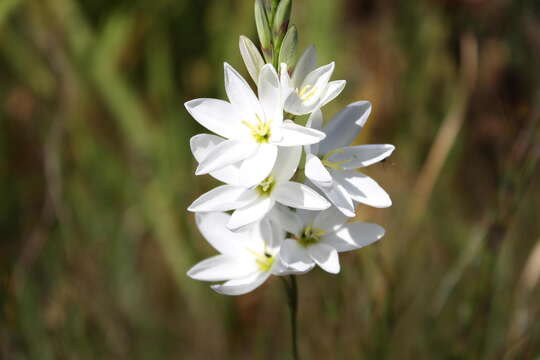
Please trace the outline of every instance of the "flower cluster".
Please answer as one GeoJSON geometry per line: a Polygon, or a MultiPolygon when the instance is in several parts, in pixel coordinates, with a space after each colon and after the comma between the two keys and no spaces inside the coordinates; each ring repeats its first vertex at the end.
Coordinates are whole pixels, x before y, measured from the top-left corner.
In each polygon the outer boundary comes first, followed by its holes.
{"type": "Polygon", "coordinates": [[[229,64],[224,64],[225,88],[228,101],[205,98],[188,101],[185,106],[194,119],[214,134],[198,134],[191,139],[191,150],[198,163],[196,175],[209,174],[224,184],[202,195],[192,203],[188,210],[196,213],[196,223],[204,237],[221,254],[200,262],[188,271],[188,276],[198,280],[225,283],[211,286],[218,294],[241,295],[258,287],[271,275],[303,274],[318,265],[327,272],[337,273],[341,270],[337,253],[360,248],[376,241],[384,235],[384,229],[377,224],[347,221],[355,215],[356,202],[380,208],[392,205],[389,196],[375,181],[356,170],[383,160],[394,151],[393,145],[351,145],[364,125],[371,111],[371,104],[365,100],[352,103],[338,113],[324,126],[321,108],[338,96],[345,87],[345,80],[331,81],[335,63],[317,67],[315,47],[309,47],[294,66],[294,51],[296,47],[296,29],[289,25],[290,1],[284,1],[289,8],[268,9],[258,1],[254,9],[263,53],[246,37],[240,36],[240,50],[248,71],[256,86],[255,93],[244,78],[229,64]],[[273,18],[274,32],[268,20],[273,18]]]}

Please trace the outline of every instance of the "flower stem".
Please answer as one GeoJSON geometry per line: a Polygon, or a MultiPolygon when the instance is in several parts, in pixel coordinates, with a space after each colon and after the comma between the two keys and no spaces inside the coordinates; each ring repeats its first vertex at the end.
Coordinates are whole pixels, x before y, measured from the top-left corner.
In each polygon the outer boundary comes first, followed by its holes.
{"type": "Polygon", "coordinates": [[[290,317],[291,331],[292,349],[293,359],[298,360],[300,359],[298,351],[297,338],[297,321],[298,299],[298,288],[296,279],[295,275],[289,275],[290,282],[283,278],[283,283],[287,294],[290,317]]]}

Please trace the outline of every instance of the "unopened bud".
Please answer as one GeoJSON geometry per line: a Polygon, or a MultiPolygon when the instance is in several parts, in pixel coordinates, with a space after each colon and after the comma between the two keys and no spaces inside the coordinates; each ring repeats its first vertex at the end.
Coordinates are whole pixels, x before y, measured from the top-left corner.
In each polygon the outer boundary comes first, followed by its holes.
{"type": "Polygon", "coordinates": [[[265,62],[258,49],[254,43],[247,37],[242,35],[239,41],[239,46],[241,54],[247,69],[250,75],[256,84],[258,84],[258,80],[260,69],[264,66],[265,62]]]}
{"type": "Polygon", "coordinates": [[[268,52],[269,50],[271,56],[271,33],[269,24],[267,14],[263,0],[256,0],[254,9],[255,15],[255,20],[258,34],[262,49],[266,57],[268,52]]]}
{"type": "Polygon", "coordinates": [[[280,43],[284,37],[287,31],[291,15],[292,0],[281,0],[278,5],[273,19],[272,29],[275,42],[280,43]]]}
{"type": "Polygon", "coordinates": [[[291,25],[288,30],[283,40],[280,51],[279,56],[279,63],[286,63],[289,70],[293,68],[295,63],[297,47],[298,39],[298,34],[295,26],[291,25]]]}

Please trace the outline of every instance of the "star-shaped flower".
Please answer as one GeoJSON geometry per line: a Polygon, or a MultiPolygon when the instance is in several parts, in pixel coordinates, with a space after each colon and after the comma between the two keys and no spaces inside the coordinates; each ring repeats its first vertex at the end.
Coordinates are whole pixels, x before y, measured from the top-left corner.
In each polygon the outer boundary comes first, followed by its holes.
{"type": "MultiPolygon", "coordinates": [[[[226,226],[234,230],[260,220],[268,214],[277,202],[290,207],[313,210],[322,210],[327,208],[331,205],[326,199],[308,186],[297,182],[290,181],[297,169],[301,154],[302,147],[281,147],[275,165],[268,176],[257,185],[250,187],[239,185],[241,181],[241,173],[238,167],[233,165],[211,173],[217,178],[226,183],[202,195],[191,204],[188,210],[195,212],[227,211],[235,210],[226,226]]],[[[203,134],[192,138],[192,152],[200,163],[220,145],[219,138],[211,135],[203,134]]]]}
{"type": "Polygon", "coordinates": [[[318,142],[324,138],[324,134],[317,130],[300,126],[289,120],[283,120],[283,107],[284,99],[280,82],[277,73],[271,64],[264,65],[260,71],[258,85],[258,98],[241,75],[225,62],[225,89],[230,102],[207,98],[192,100],[185,103],[188,112],[204,127],[226,139],[201,161],[196,171],[196,175],[206,174],[223,168],[233,164],[239,163],[240,179],[245,186],[251,186],[260,182],[268,176],[274,165],[277,155],[278,147],[283,147],[313,144],[318,142]]]}
{"type": "Polygon", "coordinates": [[[229,222],[230,214],[219,213],[212,213],[196,214],[196,223],[203,236],[220,254],[199,262],[188,271],[187,275],[194,279],[213,282],[226,281],[222,284],[211,285],[212,289],[221,294],[228,295],[240,295],[250,292],[265,282],[272,274],[279,275],[302,273],[307,270],[307,266],[300,264],[296,267],[286,267],[281,261],[279,255],[280,246],[283,240],[284,233],[270,226],[269,221],[262,221],[242,232],[232,232],[225,226],[229,222]]]}
{"type": "Polygon", "coordinates": [[[347,223],[347,217],[334,207],[319,212],[300,210],[295,213],[279,208],[280,215],[273,214],[274,218],[280,217],[279,222],[287,226],[287,230],[292,236],[281,245],[281,259],[287,266],[307,268],[312,268],[317,264],[324,270],[331,273],[338,273],[340,268],[338,253],[357,249],[371,244],[381,238],[385,232],[381,226],[372,223],[356,222],[347,223]]]}
{"type": "Polygon", "coordinates": [[[280,77],[283,91],[287,96],[284,106],[286,111],[295,115],[302,115],[311,113],[325,105],[339,95],[344,88],[346,84],[345,80],[330,81],[335,66],[334,62],[327,64],[327,65],[316,68],[316,51],[314,46],[310,46],[302,55],[292,73],[292,77],[288,76],[287,65],[281,63],[280,72],[280,77]]]}
{"type": "Polygon", "coordinates": [[[305,147],[306,151],[306,159],[305,174],[307,179],[323,192],[334,205],[347,216],[351,217],[355,215],[354,201],[375,207],[382,208],[391,206],[392,202],[387,193],[371,178],[355,170],[355,169],[369,166],[382,160],[391,155],[395,147],[389,144],[382,144],[347,146],[354,140],[365,123],[371,111],[371,104],[366,101],[359,101],[349,105],[332,118],[326,127],[322,127],[323,118],[320,110],[316,110],[310,117],[306,125],[316,129],[321,129],[326,134],[326,138],[320,143],[305,147]]]}

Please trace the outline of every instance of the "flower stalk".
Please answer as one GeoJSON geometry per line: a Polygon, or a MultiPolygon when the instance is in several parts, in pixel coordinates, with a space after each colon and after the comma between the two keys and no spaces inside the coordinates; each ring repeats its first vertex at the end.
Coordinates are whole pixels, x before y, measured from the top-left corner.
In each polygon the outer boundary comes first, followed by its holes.
{"type": "Polygon", "coordinates": [[[291,343],[292,355],[294,360],[299,360],[298,343],[297,339],[298,337],[297,321],[298,301],[298,289],[296,277],[295,275],[289,275],[289,282],[283,276],[282,279],[287,297],[287,301],[289,309],[290,322],[291,332],[291,343]]]}

